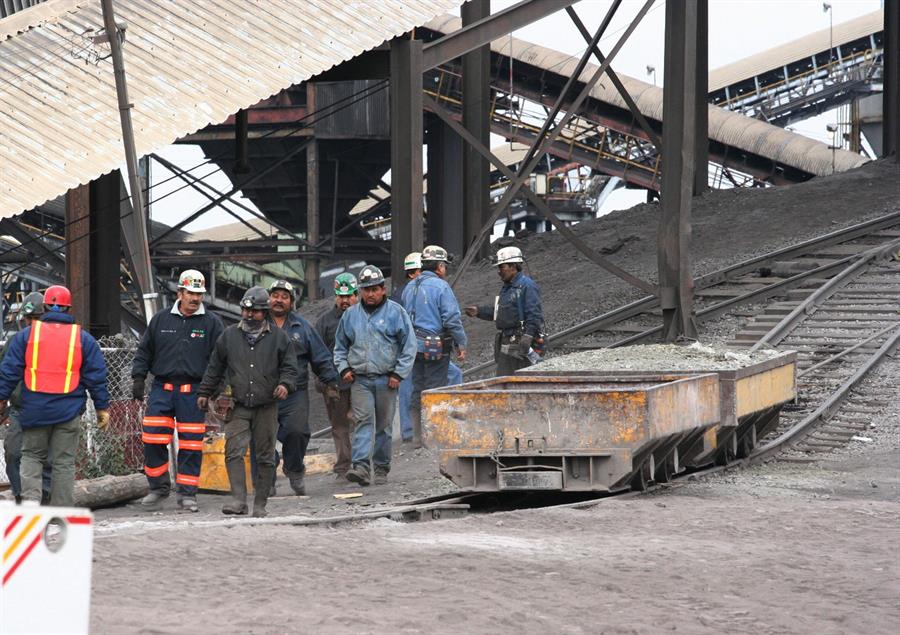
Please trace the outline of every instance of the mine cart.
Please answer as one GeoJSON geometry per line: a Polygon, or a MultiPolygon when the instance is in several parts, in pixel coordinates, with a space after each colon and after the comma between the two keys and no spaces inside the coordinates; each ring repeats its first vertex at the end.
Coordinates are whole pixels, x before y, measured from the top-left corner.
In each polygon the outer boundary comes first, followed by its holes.
{"type": "MultiPolygon", "coordinates": [[[[600,363],[597,368],[582,370],[567,368],[563,357],[556,365],[562,367],[554,370],[536,368],[520,370],[518,374],[524,376],[542,376],[579,377],[596,379],[647,376],[651,366],[659,376],[676,376],[687,377],[701,373],[715,372],[718,378],[721,411],[719,425],[687,435],[671,454],[664,457],[658,452],[654,453],[653,480],[661,481],[687,467],[699,467],[713,463],[722,464],[734,459],[746,457],[761,439],[777,425],[782,406],[796,398],[796,352],[790,352],[768,353],[761,359],[748,358],[747,362],[740,362],[746,356],[738,354],[720,364],[714,361],[701,364],[701,368],[693,367],[689,359],[679,366],[667,354],[656,361],[645,356],[641,368],[630,370],[600,363]]],[[[628,349],[619,349],[626,353],[628,349]]]]}
{"type": "Polygon", "coordinates": [[[442,474],[467,491],[544,490],[609,492],[628,488],[652,476],[654,456],[668,457],[683,443],[702,436],[721,420],[720,379],[717,374],[695,374],[691,376],[615,377],[569,376],[561,374],[551,376],[529,375],[502,377],[425,391],[422,396],[423,421],[428,442],[440,450],[440,467],[442,474]]]}

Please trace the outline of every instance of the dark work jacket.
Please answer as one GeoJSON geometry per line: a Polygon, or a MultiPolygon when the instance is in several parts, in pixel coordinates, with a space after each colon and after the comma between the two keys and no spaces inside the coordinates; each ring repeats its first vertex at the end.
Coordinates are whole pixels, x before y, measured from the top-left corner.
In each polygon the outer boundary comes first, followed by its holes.
{"type": "MultiPolygon", "coordinates": [[[[315,330],[329,351],[333,353],[337,328],[343,314],[336,306],[332,306],[329,310],[322,314],[318,319],[315,326],[315,330]]],[[[339,387],[343,390],[349,389],[350,384],[339,379],[339,387]]],[[[331,361],[333,366],[333,357],[330,357],[331,361]]]]}
{"type": "MultiPolygon", "coordinates": [[[[296,392],[291,395],[285,403],[293,398],[298,398],[301,391],[308,390],[308,367],[311,366],[318,379],[327,385],[338,381],[338,376],[333,364],[332,354],[308,321],[295,312],[290,312],[287,316],[282,330],[290,337],[297,355],[298,369],[298,376],[296,392]]],[[[272,328],[278,329],[274,321],[270,321],[272,328]]]]}
{"type": "Polygon", "coordinates": [[[497,298],[495,307],[485,306],[478,306],[477,318],[495,321],[497,329],[504,335],[511,335],[521,331],[534,337],[543,329],[543,319],[539,287],[534,281],[520,271],[510,282],[504,283],[497,298]]]}
{"type": "MultiPolygon", "coordinates": [[[[109,397],[107,387],[107,367],[98,343],[86,330],[81,328],[82,359],[79,384],[72,392],[59,394],[30,391],[24,384],[21,388],[21,409],[20,422],[23,428],[28,428],[65,423],[84,413],[88,391],[97,410],[106,410],[109,406],[109,397]]],[[[23,380],[25,369],[25,355],[31,331],[30,326],[15,335],[10,341],[0,369],[0,400],[6,400],[23,380]]],[[[49,312],[42,317],[44,322],[74,323],[74,319],[69,313],[49,312]]]]}
{"type": "Polygon", "coordinates": [[[403,304],[402,298],[405,287],[414,279],[407,278],[392,290],[389,299],[393,300],[402,306],[403,304]]]}
{"type": "Polygon", "coordinates": [[[158,379],[175,383],[196,383],[203,377],[216,342],[225,329],[219,317],[206,311],[204,306],[191,316],[181,315],[177,303],[170,309],[164,309],[153,316],[141,340],[133,362],[131,376],[143,378],[150,372],[158,379]]]}
{"type": "Polygon", "coordinates": [[[254,407],[274,402],[273,392],[279,384],[283,384],[290,393],[296,390],[299,371],[294,345],[284,331],[271,325],[251,347],[238,324],[227,327],[216,343],[198,392],[200,396],[211,396],[224,383],[231,386],[234,399],[243,406],[254,407]]]}

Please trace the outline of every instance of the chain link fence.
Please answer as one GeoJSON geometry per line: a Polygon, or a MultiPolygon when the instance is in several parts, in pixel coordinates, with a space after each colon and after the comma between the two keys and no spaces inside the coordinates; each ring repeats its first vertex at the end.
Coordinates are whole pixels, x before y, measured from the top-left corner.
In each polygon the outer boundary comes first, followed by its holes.
{"type": "MultiPolygon", "coordinates": [[[[143,448],[141,439],[142,419],[145,404],[131,400],[131,368],[138,342],[134,339],[121,336],[101,337],[99,342],[108,370],[108,380],[110,423],[104,431],[97,427],[96,412],[92,401],[88,399],[87,408],[82,421],[82,432],[76,460],[76,478],[83,479],[111,475],[122,475],[139,472],[143,467],[143,448]]],[[[8,483],[4,453],[0,453],[0,484],[8,483]]]]}

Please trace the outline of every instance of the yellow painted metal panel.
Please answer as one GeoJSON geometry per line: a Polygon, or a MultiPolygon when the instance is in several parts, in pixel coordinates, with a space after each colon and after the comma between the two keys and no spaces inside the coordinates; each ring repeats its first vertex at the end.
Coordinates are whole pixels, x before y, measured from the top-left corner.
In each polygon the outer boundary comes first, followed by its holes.
{"type": "Polygon", "coordinates": [[[738,418],[793,400],[796,395],[795,364],[791,363],[762,372],[737,380],[735,389],[736,393],[736,409],[738,418]]]}

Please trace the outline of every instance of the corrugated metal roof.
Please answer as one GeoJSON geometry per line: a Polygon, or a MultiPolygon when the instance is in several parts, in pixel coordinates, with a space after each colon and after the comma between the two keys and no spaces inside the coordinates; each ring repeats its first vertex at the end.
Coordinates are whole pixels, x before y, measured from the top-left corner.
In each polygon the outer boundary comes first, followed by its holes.
{"type": "MultiPolygon", "coordinates": [[[[826,144],[755,119],[711,105],[709,105],[709,138],[724,144],[818,176],[832,174],[832,152],[826,144]]],[[[491,43],[492,50],[520,61],[566,77],[574,72],[578,63],[578,58],[522,40],[505,36],[491,43]]],[[[617,72],[618,76],[642,113],[653,120],[662,121],[663,89],[617,72]]],[[[591,92],[594,98],[626,110],[627,106],[611,82],[600,80],[591,92]]],[[[844,150],[836,150],[834,154],[834,169],[840,173],[868,162],[864,157],[844,150]]],[[[461,28],[461,19],[451,15],[445,15],[428,22],[425,27],[441,33],[448,33],[461,28]]],[[[598,67],[588,63],[581,76],[582,81],[588,81],[598,67]]]]}
{"type": "Polygon", "coordinates": [[[777,69],[792,62],[807,58],[817,53],[827,51],[833,41],[833,46],[839,46],[883,30],[884,20],[883,8],[873,12],[845,22],[834,25],[833,38],[829,28],[812,33],[780,46],[774,47],[763,52],[713,70],[709,74],[709,92],[714,91],[773,69],[777,69]]]}
{"type": "MultiPolygon", "coordinates": [[[[462,4],[460,0],[231,0],[115,0],[117,20],[128,24],[124,54],[138,155],[150,153],[277,92],[347,60],[462,4]]],[[[102,31],[102,12],[98,0],[51,0],[0,20],[0,107],[6,116],[0,131],[0,217],[20,213],[125,163],[111,59],[95,60],[109,52],[91,42],[88,35],[102,31]]]]}

